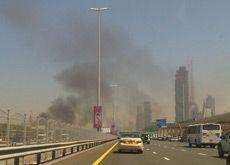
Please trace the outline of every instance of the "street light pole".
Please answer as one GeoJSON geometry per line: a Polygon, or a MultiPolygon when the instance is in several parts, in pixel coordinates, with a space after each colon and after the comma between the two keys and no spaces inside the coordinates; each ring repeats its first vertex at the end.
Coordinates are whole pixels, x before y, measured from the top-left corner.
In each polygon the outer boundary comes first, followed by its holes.
{"type": "Polygon", "coordinates": [[[7,146],[10,146],[10,111],[8,108],[7,113],[7,146]]]}
{"type": "Polygon", "coordinates": [[[98,13],[98,82],[97,97],[97,106],[100,106],[101,104],[101,27],[100,27],[101,22],[100,18],[101,19],[100,13],[102,12],[100,11],[108,10],[108,8],[90,8],[90,10],[95,11],[98,13]]]}
{"type": "Polygon", "coordinates": [[[23,142],[25,146],[27,143],[27,132],[26,119],[26,114],[24,114],[24,133],[23,142]]]}
{"type": "MultiPolygon", "coordinates": [[[[101,25],[100,16],[100,10],[98,7],[98,83],[97,98],[97,107],[101,106],[101,40],[100,37],[101,39],[101,34],[100,23],[101,25]]],[[[97,128],[97,131],[101,130],[99,129],[101,128],[97,128]]]]}

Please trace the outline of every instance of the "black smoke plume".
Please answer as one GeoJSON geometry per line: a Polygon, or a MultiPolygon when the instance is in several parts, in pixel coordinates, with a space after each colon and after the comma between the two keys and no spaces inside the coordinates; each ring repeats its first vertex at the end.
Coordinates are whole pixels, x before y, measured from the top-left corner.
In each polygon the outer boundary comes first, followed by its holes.
{"type": "MultiPolygon", "coordinates": [[[[3,4],[0,8],[0,16],[6,20],[18,30],[26,32],[26,38],[31,45],[30,49],[40,49],[49,55],[49,59],[56,62],[61,65],[68,63],[70,66],[54,76],[58,83],[59,83],[74,96],[67,97],[66,99],[62,98],[56,98],[48,109],[49,116],[63,122],[83,124],[86,125],[92,121],[92,107],[96,104],[97,88],[97,30],[96,22],[88,21],[85,15],[83,19],[76,11],[65,11],[60,19],[56,18],[55,23],[47,23],[45,13],[41,14],[40,3],[29,0],[10,0],[5,0],[3,4]]],[[[127,125],[135,120],[137,105],[143,104],[144,101],[152,101],[153,113],[156,116],[161,113],[160,105],[156,103],[155,99],[164,96],[165,92],[163,89],[167,86],[166,82],[168,81],[169,73],[156,66],[153,62],[152,54],[135,44],[127,31],[117,26],[105,26],[105,22],[102,21],[101,51],[102,73],[102,93],[103,117],[105,126],[109,125],[111,121],[113,96],[114,92],[110,85],[115,84],[119,84],[116,94],[116,100],[117,104],[116,111],[116,118],[120,125],[127,125]]]]}
{"type": "Polygon", "coordinates": [[[50,116],[55,119],[59,121],[69,123],[73,123],[75,119],[75,114],[74,112],[76,107],[75,100],[73,103],[71,98],[71,100],[68,99],[68,97],[66,101],[61,98],[58,98],[54,100],[48,111],[51,115],[50,116]]]}

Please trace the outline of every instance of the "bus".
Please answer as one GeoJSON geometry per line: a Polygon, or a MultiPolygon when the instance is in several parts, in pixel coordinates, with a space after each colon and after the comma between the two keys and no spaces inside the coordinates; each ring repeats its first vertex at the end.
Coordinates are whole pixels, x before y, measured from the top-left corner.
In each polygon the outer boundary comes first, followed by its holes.
{"type": "Polygon", "coordinates": [[[205,147],[209,145],[211,148],[215,148],[215,146],[219,143],[221,134],[221,125],[219,124],[210,123],[206,123],[204,124],[199,124],[189,125],[187,132],[187,142],[189,143],[189,147],[192,147],[193,144],[197,146],[195,147],[199,147],[203,146],[205,147]]]}

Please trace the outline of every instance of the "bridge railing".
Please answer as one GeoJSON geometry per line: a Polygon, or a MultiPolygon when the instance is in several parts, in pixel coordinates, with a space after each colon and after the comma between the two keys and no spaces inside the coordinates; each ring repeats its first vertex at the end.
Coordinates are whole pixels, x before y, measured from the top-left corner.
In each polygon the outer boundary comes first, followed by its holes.
{"type": "Polygon", "coordinates": [[[34,146],[30,146],[30,147],[34,147],[29,149],[28,151],[29,146],[26,146],[20,148],[22,149],[18,149],[19,147],[4,149],[6,152],[2,155],[1,153],[0,160],[0,164],[7,163],[16,165],[25,164],[39,164],[54,160],[68,155],[86,150],[105,143],[108,142],[115,140],[114,138],[110,139],[101,139],[85,141],[80,141],[68,143],[62,143],[58,144],[64,146],[56,146],[54,145],[50,147],[50,145],[45,145],[51,148],[47,148],[43,149],[44,145],[36,146],[41,149],[37,149],[35,150],[34,146]],[[11,153],[11,154],[8,153],[12,152],[11,153]]]}

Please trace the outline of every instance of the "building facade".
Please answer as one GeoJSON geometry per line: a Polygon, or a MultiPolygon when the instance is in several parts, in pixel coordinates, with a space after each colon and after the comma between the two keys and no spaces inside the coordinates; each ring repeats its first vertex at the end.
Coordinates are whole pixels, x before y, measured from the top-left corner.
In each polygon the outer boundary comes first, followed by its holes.
{"type": "Polygon", "coordinates": [[[151,106],[150,102],[146,102],[148,101],[144,102],[144,106],[143,104],[144,108],[144,127],[146,127],[150,126],[150,125],[152,121],[152,113],[151,106]]]}
{"type": "Polygon", "coordinates": [[[185,121],[190,119],[189,106],[189,90],[188,75],[188,71],[185,66],[181,66],[176,72],[175,89],[175,108],[176,118],[176,122],[180,122],[185,121]]]}
{"type": "Polygon", "coordinates": [[[144,127],[144,114],[142,110],[141,106],[137,106],[136,121],[136,130],[141,131],[144,127]]]}
{"type": "Polygon", "coordinates": [[[205,100],[203,103],[203,118],[205,118],[215,116],[215,98],[209,95],[205,100]]]}

